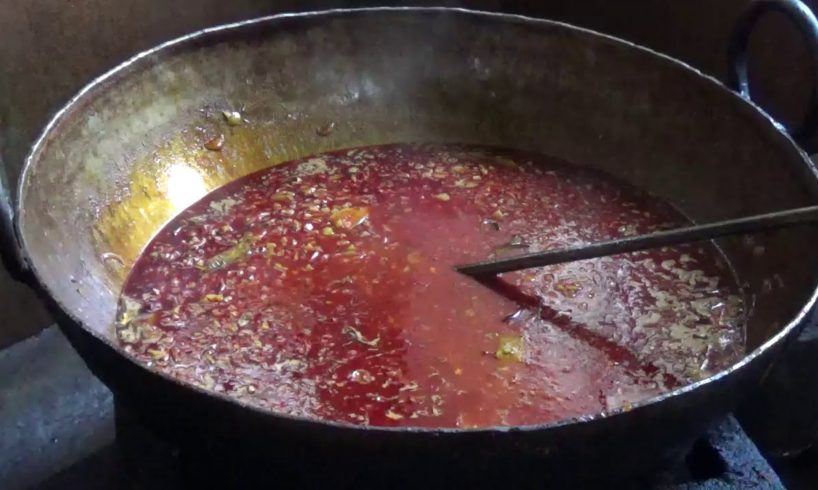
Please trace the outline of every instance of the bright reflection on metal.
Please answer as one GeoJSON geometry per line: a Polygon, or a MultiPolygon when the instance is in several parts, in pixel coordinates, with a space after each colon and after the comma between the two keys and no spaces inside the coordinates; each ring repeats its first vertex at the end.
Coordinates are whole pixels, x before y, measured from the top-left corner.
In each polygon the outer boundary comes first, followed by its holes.
{"type": "Polygon", "coordinates": [[[186,208],[204,196],[207,192],[207,187],[203,178],[197,170],[183,163],[178,163],[170,166],[167,171],[166,190],[167,196],[169,201],[178,211],[186,208]]]}

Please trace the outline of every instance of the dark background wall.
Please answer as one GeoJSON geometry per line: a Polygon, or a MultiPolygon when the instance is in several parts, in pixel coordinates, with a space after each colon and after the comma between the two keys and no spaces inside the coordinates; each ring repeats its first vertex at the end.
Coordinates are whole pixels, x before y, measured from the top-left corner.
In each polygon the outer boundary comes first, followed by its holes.
{"type": "MultiPolygon", "coordinates": [[[[736,18],[748,0],[646,0],[494,1],[490,0],[419,2],[394,2],[257,0],[0,0],[0,154],[13,182],[18,177],[21,163],[31,143],[52,113],[87,81],[129,56],[163,41],[206,26],[279,12],[371,4],[432,4],[507,11],[557,19],[623,37],[679,58],[712,75],[724,77],[727,39],[736,18]]],[[[762,22],[752,42],[754,88],[760,102],[785,122],[797,120],[810,94],[814,72],[801,39],[784,19],[774,15],[762,22]]],[[[35,298],[24,287],[14,284],[0,269],[0,348],[35,333],[51,322],[35,298]]],[[[818,0],[809,3],[815,8],[818,0]]]]}

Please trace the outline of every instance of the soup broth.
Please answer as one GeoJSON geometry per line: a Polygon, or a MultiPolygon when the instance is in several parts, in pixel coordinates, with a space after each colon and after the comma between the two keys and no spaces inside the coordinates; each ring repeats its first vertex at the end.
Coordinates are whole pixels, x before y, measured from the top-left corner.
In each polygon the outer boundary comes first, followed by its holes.
{"type": "Polygon", "coordinates": [[[734,363],[744,353],[743,304],[728,264],[711,244],[685,245],[516,272],[480,282],[453,271],[457,264],[690,225],[678,211],[653,196],[601,174],[538,154],[468,145],[398,144],[340,150],[260,170],[214,191],[169,222],[146,247],[123,286],[116,331],[127,352],[147,366],[203,388],[275,412],[354,424],[382,426],[475,427],[537,424],[624,407],[710,375],[734,363]]]}

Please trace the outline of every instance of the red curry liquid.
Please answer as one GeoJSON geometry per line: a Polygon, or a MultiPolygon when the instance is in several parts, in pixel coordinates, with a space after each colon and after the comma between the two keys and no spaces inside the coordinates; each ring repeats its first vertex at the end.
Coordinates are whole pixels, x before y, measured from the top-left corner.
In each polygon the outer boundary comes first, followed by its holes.
{"type": "Polygon", "coordinates": [[[535,424],[622,407],[712,374],[736,361],[743,354],[742,303],[728,267],[711,246],[684,246],[566,264],[507,274],[484,284],[454,272],[453,265],[498,256],[572,245],[690,224],[676,210],[647,194],[587,170],[528,153],[472,146],[419,144],[368,147],[323,154],[262,170],[218,189],[174,218],[149,244],[124,285],[116,332],[127,351],[148,366],[199,386],[276,412],[355,424],[386,426],[468,427],[535,424]]]}

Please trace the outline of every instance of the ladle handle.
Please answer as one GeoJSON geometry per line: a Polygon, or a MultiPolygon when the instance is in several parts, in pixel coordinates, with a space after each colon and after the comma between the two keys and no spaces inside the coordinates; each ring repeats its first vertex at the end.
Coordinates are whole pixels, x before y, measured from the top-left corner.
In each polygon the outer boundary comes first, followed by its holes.
{"type": "MultiPolygon", "coordinates": [[[[748,48],[751,34],[757,22],[767,13],[774,12],[782,14],[795,24],[806,39],[808,49],[812,58],[813,68],[815,74],[813,83],[818,83],[818,21],[809,7],[799,0],[752,0],[747,9],[739,19],[733,32],[728,49],[728,85],[746,99],[751,100],[751,95],[748,72],[748,48]]],[[[799,145],[810,153],[814,153],[818,148],[808,146],[807,142],[818,126],[818,88],[814,85],[812,91],[811,98],[802,121],[798,126],[785,129],[799,145]]]]}
{"type": "Polygon", "coordinates": [[[806,224],[818,223],[818,205],[729,220],[656,232],[644,235],[632,236],[603,241],[581,246],[526,254],[476,263],[456,266],[457,271],[470,276],[483,276],[531,268],[633,252],[687,243],[691,243],[729,236],[766,231],[806,224]]]}

